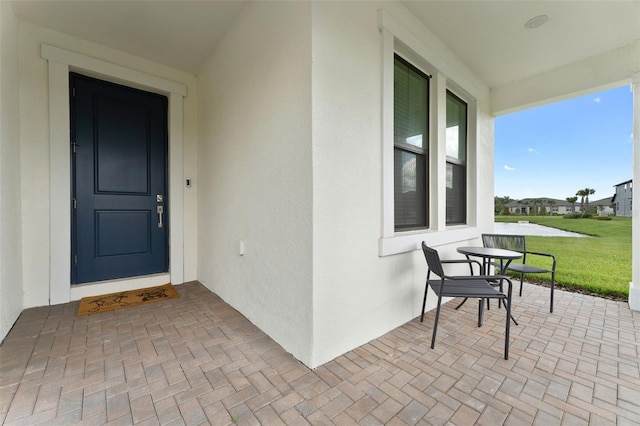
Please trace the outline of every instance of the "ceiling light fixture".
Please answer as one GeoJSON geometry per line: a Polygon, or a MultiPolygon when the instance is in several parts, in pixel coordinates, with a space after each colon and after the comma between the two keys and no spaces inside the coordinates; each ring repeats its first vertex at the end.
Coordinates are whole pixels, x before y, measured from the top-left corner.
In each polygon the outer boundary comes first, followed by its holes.
{"type": "Polygon", "coordinates": [[[534,29],[539,27],[549,20],[548,15],[538,15],[528,20],[523,26],[527,29],[534,29]]]}

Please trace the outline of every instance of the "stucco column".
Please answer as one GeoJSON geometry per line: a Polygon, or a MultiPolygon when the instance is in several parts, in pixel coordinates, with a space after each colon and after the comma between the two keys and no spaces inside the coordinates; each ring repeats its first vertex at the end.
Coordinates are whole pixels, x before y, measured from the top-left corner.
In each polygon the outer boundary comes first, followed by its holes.
{"type": "MultiPolygon", "coordinates": [[[[640,192],[637,188],[633,188],[632,193],[632,282],[630,283],[629,304],[631,309],[640,311],[640,192]]],[[[633,175],[632,177],[634,186],[640,185],[640,73],[635,73],[632,77],[633,105],[633,175]]]]}

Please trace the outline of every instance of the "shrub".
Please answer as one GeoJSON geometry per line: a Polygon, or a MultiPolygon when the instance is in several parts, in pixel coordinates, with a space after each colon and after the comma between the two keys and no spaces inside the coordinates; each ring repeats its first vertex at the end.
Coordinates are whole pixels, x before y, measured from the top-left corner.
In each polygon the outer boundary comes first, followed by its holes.
{"type": "Polygon", "coordinates": [[[575,213],[568,213],[563,216],[563,218],[568,219],[573,219],[592,218],[592,215],[590,214],[575,213]]]}
{"type": "Polygon", "coordinates": [[[582,214],[580,213],[568,213],[563,216],[563,218],[568,219],[578,219],[582,217],[582,214]]]}
{"type": "Polygon", "coordinates": [[[598,216],[594,218],[597,220],[611,221],[613,219],[609,216],[598,216]]]}

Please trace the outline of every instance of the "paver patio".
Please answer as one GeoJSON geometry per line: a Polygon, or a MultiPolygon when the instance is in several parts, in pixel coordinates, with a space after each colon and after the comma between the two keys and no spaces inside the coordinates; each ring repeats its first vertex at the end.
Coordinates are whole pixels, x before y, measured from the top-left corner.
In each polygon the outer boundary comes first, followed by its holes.
{"type": "Polygon", "coordinates": [[[495,308],[486,313],[483,328],[476,328],[476,303],[468,303],[457,313],[452,302],[443,307],[435,350],[429,348],[434,312],[429,313],[421,324],[418,318],[314,370],[307,369],[249,321],[198,282],[177,286],[182,298],[84,317],[76,317],[78,302],[25,310],[0,348],[0,422],[9,425],[48,424],[187,424],[254,425],[353,424],[554,425],[640,425],[640,312],[630,312],[627,303],[557,290],[554,314],[548,312],[548,289],[526,283],[523,298],[514,297],[514,314],[521,325],[513,326],[509,361],[503,359],[504,315],[495,308]]]}

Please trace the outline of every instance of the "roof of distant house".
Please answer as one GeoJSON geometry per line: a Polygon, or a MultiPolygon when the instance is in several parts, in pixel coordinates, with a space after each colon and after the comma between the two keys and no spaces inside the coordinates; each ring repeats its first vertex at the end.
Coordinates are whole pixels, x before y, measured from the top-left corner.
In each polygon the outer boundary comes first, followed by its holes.
{"type": "Polygon", "coordinates": [[[613,200],[614,197],[607,197],[602,199],[593,201],[589,201],[589,205],[591,206],[595,205],[600,206],[609,206],[612,204],[613,200]]]}
{"type": "Polygon", "coordinates": [[[625,181],[618,184],[612,186],[616,187],[627,184],[627,183],[631,183],[632,181],[632,179],[625,181]]]}
{"type": "MultiPolygon", "coordinates": [[[[580,197],[576,203],[570,203],[565,200],[558,199],[547,197],[541,197],[539,198],[526,198],[519,200],[513,200],[505,204],[506,207],[517,207],[525,205],[534,206],[534,200],[537,200],[535,204],[547,206],[549,205],[549,199],[553,202],[554,206],[570,206],[573,204],[580,205],[580,197]],[[542,203],[541,200],[546,200],[542,203]]],[[[589,205],[600,205],[609,206],[612,202],[614,196],[610,196],[599,200],[589,201],[589,205]]]]}
{"type": "Polygon", "coordinates": [[[550,201],[554,202],[554,205],[559,206],[565,206],[571,205],[566,200],[562,200],[548,197],[541,197],[537,198],[526,198],[519,200],[513,200],[506,204],[507,207],[515,207],[525,205],[533,205],[535,200],[537,204],[541,205],[540,204],[548,205],[550,201]],[[541,200],[545,200],[545,202],[541,203],[541,200]]]}

